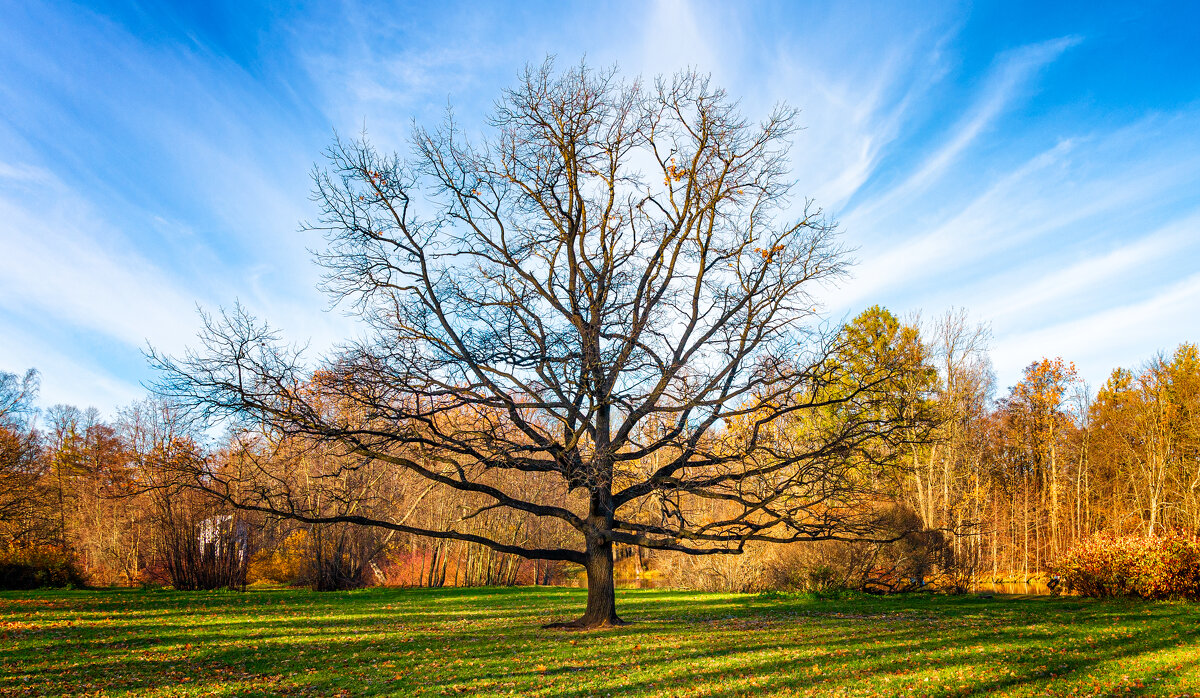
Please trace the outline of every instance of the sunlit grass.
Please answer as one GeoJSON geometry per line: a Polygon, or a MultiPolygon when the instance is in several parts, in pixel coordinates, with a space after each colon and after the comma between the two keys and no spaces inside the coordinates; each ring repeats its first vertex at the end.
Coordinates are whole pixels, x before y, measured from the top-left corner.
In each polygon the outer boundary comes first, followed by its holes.
{"type": "Polygon", "coordinates": [[[584,633],[542,630],[540,624],[577,615],[585,593],[575,589],[382,589],[324,594],[299,590],[198,593],[126,590],[0,593],[0,695],[566,695],[1137,695],[1196,695],[1200,690],[1200,605],[1008,597],[928,597],[829,599],[635,590],[618,591],[621,613],[636,624],[624,628],[584,633]]]}

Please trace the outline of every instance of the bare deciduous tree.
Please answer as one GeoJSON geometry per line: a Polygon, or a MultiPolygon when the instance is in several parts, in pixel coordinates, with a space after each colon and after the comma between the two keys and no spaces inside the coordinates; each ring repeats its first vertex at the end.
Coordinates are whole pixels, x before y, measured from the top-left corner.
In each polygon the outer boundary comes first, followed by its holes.
{"type": "Polygon", "coordinates": [[[693,71],[647,85],[583,66],[559,73],[547,62],[501,96],[483,141],[471,142],[450,117],[438,130],[415,129],[411,156],[382,156],[365,141],[336,141],[314,179],[320,218],[308,228],[324,233],[325,290],[368,325],[370,333],[314,367],[241,309],[206,321],[201,348],[178,358],[152,354],[163,372],[160,391],[207,417],[233,417],[256,429],[313,439],[343,448],[345,468],[381,462],[486,503],[479,509],[505,508],[560,524],[577,535],[578,547],[530,548],[465,531],[454,521],[427,527],[362,514],[314,515],[292,507],[288,493],[265,482],[233,485],[231,473],[202,472],[195,481],[238,505],[313,522],[354,522],[439,538],[466,540],[530,558],[568,561],[586,567],[589,593],[579,628],[621,623],[614,602],[613,545],[624,544],[699,555],[740,553],[747,542],[871,537],[877,476],[896,446],[913,437],[909,406],[897,406],[888,369],[857,374],[838,363],[837,333],[822,332],[815,293],[842,276],[848,262],[831,223],[810,201],[794,208],[786,158],[796,113],[780,106],[759,124],[745,119],[727,94],[693,71]],[[523,486],[550,478],[561,487],[523,486]]]}

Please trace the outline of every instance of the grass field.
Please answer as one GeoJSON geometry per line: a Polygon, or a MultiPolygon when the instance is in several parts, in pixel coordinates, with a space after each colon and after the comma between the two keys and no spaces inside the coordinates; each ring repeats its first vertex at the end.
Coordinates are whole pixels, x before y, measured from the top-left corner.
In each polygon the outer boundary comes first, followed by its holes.
{"type": "Polygon", "coordinates": [[[536,696],[791,695],[1200,695],[1200,605],[1010,597],[929,597],[829,599],[635,590],[619,591],[619,609],[633,626],[585,633],[541,630],[541,623],[574,615],[581,610],[585,592],[573,589],[383,589],[323,594],[299,590],[198,593],[129,590],[0,592],[0,695],[532,695],[536,696]]]}

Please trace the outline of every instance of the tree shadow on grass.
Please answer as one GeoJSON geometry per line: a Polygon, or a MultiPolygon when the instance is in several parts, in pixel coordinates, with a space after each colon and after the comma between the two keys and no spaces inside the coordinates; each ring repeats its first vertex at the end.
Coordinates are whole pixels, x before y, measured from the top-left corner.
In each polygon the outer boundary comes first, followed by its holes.
{"type": "Polygon", "coordinates": [[[67,687],[93,685],[108,691],[152,692],[217,691],[241,695],[272,695],[306,691],[326,696],[348,688],[355,695],[406,695],[436,693],[449,685],[467,692],[516,691],[546,695],[580,696],[603,691],[652,695],[696,687],[710,694],[818,690],[873,685],[884,691],[912,686],[934,694],[984,695],[1060,685],[1047,676],[1052,668],[1071,679],[1114,662],[1151,656],[1176,645],[1200,616],[1195,607],[1114,602],[1006,600],[988,602],[967,598],[764,602],[754,597],[642,591],[621,594],[627,613],[640,622],[605,633],[566,634],[538,629],[536,617],[584,596],[576,590],[472,589],[427,591],[378,590],[331,595],[289,590],[237,595],[152,594],[103,600],[79,598],[78,610],[56,606],[35,612],[41,620],[88,619],[56,636],[29,634],[20,648],[0,649],[0,691],[31,688],[35,694],[54,695],[67,687]],[[1118,620],[1138,617],[1149,609],[1152,617],[1144,627],[1128,625],[1137,641],[1113,633],[1082,642],[1118,620]],[[1001,676],[994,656],[971,652],[972,647],[1015,652],[1014,676],[1001,676]],[[921,673],[960,671],[972,674],[952,687],[920,682],[921,673]],[[1049,665],[1056,644],[1073,641],[1076,652],[1049,665]],[[73,649],[69,661],[51,662],[67,641],[73,649]],[[18,679],[8,667],[41,667],[18,679]]]}

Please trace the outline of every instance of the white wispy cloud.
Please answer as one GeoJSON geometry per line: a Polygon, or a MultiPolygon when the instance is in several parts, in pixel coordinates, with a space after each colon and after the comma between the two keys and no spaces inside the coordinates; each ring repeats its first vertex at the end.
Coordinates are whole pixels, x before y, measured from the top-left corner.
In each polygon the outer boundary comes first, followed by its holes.
{"type": "MultiPolygon", "coordinates": [[[[737,39],[731,36],[714,33],[712,25],[701,16],[703,12],[696,4],[678,0],[658,0],[652,3],[640,31],[640,45],[633,57],[633,64],[627,68],[651,76],[658,73],[669,73],[686,68],[703,66],[718,75],[729,70],[721,48],[737,39]]],[[[718,11],[714,15],[730,18],[726,13],[718,11]]],[[[730,33],[736,33],[736,27],[729,26],[730,33]]],[[[707,15],[709,22],[715,16],[707,15]]]]}
{"type": "Polygon", "coordinates": [[[1169,352],[1181,342],[1196,342],[1200,330],[1200,272],[1169,285],[1148,299],[1120,305],[1037,330],[1001,335],[993,345],[992,359],[1004,386],[1013,384],[1024,366],[1042,357],[1061,356],[1074,362],[1082,375],[1094,385],[1100,383],[1116,367],[1135,367],[1159,351],[1169,352]]]}
{"type": "Polygon", "coordinates": [[[865,202],[845,214],[848,223],[866,228],[879,226],[894,210],[937,184],[962,157],[966,151],[1003,113],[1019,95],[1027,92],[1029,82],[1038,72],[1080,41],[1079,37],[1064,37],[1013,50],[998,59],[996,66],[983,82],[983,86],[972,105],[944,139],[904,179],[884,193],[865,202]]]}
{"type": "Polygon", "coordinates": [[[999,169],[983,175],[972,173],[973,184],[983,187],[947,187],[935,197],[918,198],[892,213],[887,229],[896,242],[890,245],[877,242],[863,252],[864,262],[857,271],[858,280],[842,299],[850,303],[945,272],[996,260],[996,270],[1023,262],[1050,258],[1075,244],[1106,235],[1125,234],[1140,238],[1153,232],[1152,228],[1137,229],[1148,203],[1178,197],[1180,188],[1200,177],[1200,156],[1180,156],[1191,149],[1185,123],[1195,123],[1193,118],[1164,131],[1153,118],[1128,128],[1064,139],[1009,170],[999,169]],[[1018,259],[1005,259],[1004,254],[1018,254],[1018,259]]]}
{"type": "Polygon", "coordinates": [[[79,347],[67,342],[57,342],[50,338],[57,335],[68,339],[78,337],[78,333],[66,327],[64,332],[56,333],[46,326],[58,321],[50,320],[31,331],[11,322],[4,325],[4,341],[0,342],[0,370],[19,372],[35,367],[41,374],[39,402],[43,407],[58,404],[72,404],[83,407],[92,406],[108,411],[115,406],[128,404],[145,396],[145,390],[138,380],[115,374],[112,369],[96,359],[93,346],[89,351],[79,351],[79,347]]]}
{"type": "Polygon", "coordinates": [[[0,180],[0,236],[5,242],[5,252],[0,257],[0,304],[11,312],[37,312],[70,324],[113,337],[133,346],[143,345],[150,331],[171,346],[179,346],[193,331],[187,320],[196,298],[193,293],[179,287],[172,276],[123,244],[123,235],[107,229],[90,203],[43,169],[9,165],[0,171],[28,173],[25,178],[0,180]]]}
{"type": "Polygon", "coordinates": [[[1022,270],[996,275],[995,286],[1012,289],[1007,294],[985,298],[976,306],[976,312],[985,320],[1006,325],[1020,324],[1026,318],[1048,307],[1079,307],[1071,301],[1083,295],[1093,299],[1112,293],[1112,289],[1124,286],[1139,286],[1147,282],[1147,272],[1178,255],[1198,256],[1200,245],[1200,211],[1104,253],[1083,258],[1033,279],[1022,279],[1022,270]]]}

